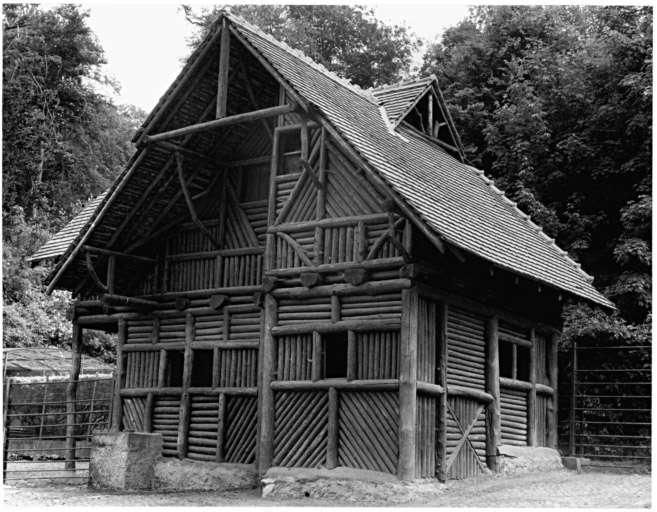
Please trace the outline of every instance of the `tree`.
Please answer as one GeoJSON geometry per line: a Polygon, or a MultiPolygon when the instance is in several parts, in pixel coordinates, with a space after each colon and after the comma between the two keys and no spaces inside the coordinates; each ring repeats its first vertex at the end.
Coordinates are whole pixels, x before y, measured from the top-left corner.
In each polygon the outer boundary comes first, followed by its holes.
{"type": "Polygon", "coordinates": [[[104,60],[103,51],[85,21],[87,13],[72,5],[63,5],[44,12],[36,5],[4,4],[3,12],[3,209],[19,205],[30,215],[38,205],[53,207],[69,213],[77,200],[95,195],[107,188],[132,151],[128,134],[130,125],[116,107],[94,91],[94,83],[109,84],[100,70],[104,60]]]}
{"type": "Polygon", "coordinates": [[[652,148],[652,8],[644,7],[485,6],[471,10],[471,17],[450,30],[424,54],[423,73],[435,72],[445,89],[445,95],[471,160],[486,171],[510,197],[596,277],[596,285],[616,301],[623,319],[642,323],[650,310],[650,191],[652,148]]]}
{"type": "MultiPolygon", "coordinates": [[[[241,5],[231,7],[232,11],[294,48],[299,50],[328,69],[364,88],[392,83],[401,79],[409,72],[413,53],[421,44],[420,39],[410,32],[409,28],[403,25],[388,26],[376,19],[373,10],[358,6],[342,5],[241,5]]],[[[188,20],[199,27],[198,34],[189,42],[192,48],[197,46],[219,14],[219,8],[202,9],[197,13],[187,4],[183,8],[188,20]]]]}
{"type": "MultiPolygon", "coordinates": [[[[87,13],[72,5],[61,5],[44,12],[38,5],[3,4],[3,343],[5,347],[65,345],[71,342],[71,327],[65,316],[69,295],[60,291],[46,297],[41,283],[48,271],[47,267],[30,268],[25,259],[76,214],[88,199],[105,190],[124,165],[133,149],[129,137],[146,113],[132,107],[118,107],[95,91],[97,85],[113,85],[102,75],[103,51],[86,23],[87,13]]],[[[110,360],[114,358],[111,337],[102,333],[90,333],[85,344],[86,352],[110,360]]]]}

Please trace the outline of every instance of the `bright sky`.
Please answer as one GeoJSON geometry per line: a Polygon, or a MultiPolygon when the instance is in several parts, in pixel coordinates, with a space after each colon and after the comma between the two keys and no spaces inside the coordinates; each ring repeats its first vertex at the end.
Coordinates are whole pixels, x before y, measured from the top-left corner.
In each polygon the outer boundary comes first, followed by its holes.
{"type": "MultiPolygon", "coordinates": [[[[187,55],[186,39],[192,32],[193,26],[186,21],[178,3],[110,3],[86,1],[81,3],[91,12],[88,23],[99,39],[105,51],[107,61],[106,72],[117,79],[121,85],[121,95],[116,99],[117,103],[134,104],[147,111],[151,110],[179,72],[182,66],[181,59],[187,55]]],[[[441,4],[429,3],[404,5],[390,3],[376,7],[381,19],[390,23],[406,23],[420,37],[431,40],[445,29],[467,16],[467,4],[441,4]]],[[[197,7],[201,5],[188,1],[197,7]]]]}

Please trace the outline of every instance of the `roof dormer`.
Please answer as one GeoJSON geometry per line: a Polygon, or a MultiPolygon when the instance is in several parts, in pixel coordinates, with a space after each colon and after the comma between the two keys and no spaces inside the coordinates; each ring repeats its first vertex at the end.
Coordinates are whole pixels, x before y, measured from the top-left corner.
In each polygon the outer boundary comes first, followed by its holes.
{"type": "Polygon", "coordinates": [[[442,147],[461,161],[464,162],[464,153],[462,145],[438,85],[437,78],[432,75],[426,78],[402,82],[395,84],[374,89],[372,93],[378,102],[385,110],[392,127],[395,128],[402,123],[406,123],[437,142],[442,147]]]}

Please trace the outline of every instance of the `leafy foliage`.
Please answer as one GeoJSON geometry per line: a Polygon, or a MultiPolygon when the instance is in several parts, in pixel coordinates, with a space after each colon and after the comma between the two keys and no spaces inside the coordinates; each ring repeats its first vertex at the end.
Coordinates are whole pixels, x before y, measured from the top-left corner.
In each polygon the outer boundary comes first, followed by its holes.
{"type": "MultiPolygon", "coordinates": [[[[11,347],[71,344],[71,325],[64,319],[69,296],[58,292],[49,297],[44,294],[41,283],[48,271],[47,267],[31,268],[25,260],[76,213],[88,199],[106,189],[127,160],[132,150],[129,140],[136,123],[146,115],[133,107],[117,107],[95,91],[97,85],[114,85],[102,75],[103,51],[85,20],[88,15],[77,6],[63,5],[44,11],[36,4],[3,4],[3,302],[4,346],[11,347]]],[[[84,348],[91,354],[113,361],[113,339],[108,334],[88,332],[84,348]]]]}
{"type": "MultiPolygon", "coordinates": [[[[413,53],[420,47],[421,41],[404,25],[389,26],[376,19],[373,9],[349,5],[235,5],[231,10],[275,37],[307,55],[330,70],[364,88],[391,83],[398,80],[409,71],[413,53]]],[[[190,43],[190,47],[195,47],[218,16],[220,8],[202,9],[197,13],[187,4],[183,8],[188,20],[198,26],[200,30],[190,43]]]]}
{"type": "MultiPolygon", "coordinates": [[[[651,207],[650,190],[652,151],[652,11],[651,7],[511,6],[488,6],[471,9],[470,18],[447,30],[441,41],[434,44],[424,56],[423,72],[437,74],[466,148],[468,158],[488,173],[509,196],[596,277],[596,285],[617,303],[621,317],[636,324],[648,321],[651,304],[651,207]]],[[[570,317],[570,321],[584,321],[584,317],[570,317]]]]}

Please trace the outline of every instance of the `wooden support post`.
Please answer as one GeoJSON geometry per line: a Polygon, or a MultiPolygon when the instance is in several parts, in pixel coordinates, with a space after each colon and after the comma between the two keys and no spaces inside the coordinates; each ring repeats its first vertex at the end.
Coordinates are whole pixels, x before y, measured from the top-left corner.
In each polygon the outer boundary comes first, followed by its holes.
{"type": "Polygon", "coordinates": [[[160,358],[158,372],[158,378],[157,387],[160,389],[166,387],[167,383],[166,382],[167,374],[166,376],[167,370],[167,350],[160,350],[160,358]]]}
{"type": "Polygon", "coordinates": [[[178,457],[182,459],[187,456],[189,439],[189,429],[191,398],[189,392],[191,385],[193,362],[194,355],[191,344],[195,336],[195,327],[194,316],[188,313],[186,316],[185,341],[186,345],[184,355],[181,402],[179,416],[179,420],[177,446],[178,457]]]}
{"type": "Polygon", "coordinates": [[[144,422],[143,426],[144,428],[144,432],[149,433],[153,433],[153,425],[152,421],[154,404],[155,400],[154,399],[154,392],[149,392],[146,398],[145,409],[144,422]]]}
{"type": "Polygon", "coordinates": [[[217,435],[217,441],[216,462],[224,462],[225,456],[225,438],[226,424],[225,426],[226,418],[226,397],[225,393],[220,393],[218,399],[218,412],[217,435]]]}
{"type": "Polygon", "coordinates": [[[123,350],[127,337],[127,321],[121,317],[118,322],[118,330],[116,352],[116,363],[114,391],[114,399],[112,411],[111,431],[118,432],[122,430],[123,410],[123,405],[120,392],[124,385],[125,381],[126,367],[124,357],[123,350]]]}
{"type": "Polygon", "coordinates": [[[437,303],[438,316],[436,341],[439,345],[437,348],[437,364],[438,378],[435,379],[437,384],[442,387],[443,392],[438,399],[439,410],[437,416],[436,448],[437,460],[437,472],[439,480],[444,481],[447,479],[446,463],[447,459],[447,404],[448,406],[447,383],[448,345],[447,334],[447,319],[448,307],[446,302],[441,301],[437,303]]]}
{"type": "Polygon", "coordinates": [[[327,446],[327,469],[335,469],[338,465],[338,425],[339,403],[338,391],[334,387],[330,387],[328,392],[329,396],[328,413],[328,422],[327,431],[328,435],[327,446]]]}
{"type": "Polygon", "coordinates": [[[497,472],[499,468],[497,462],[497,449],[501,442],[501,404],[500,404],[499,357],[498,316],[493,316],[488,319],[486,333],[486,390],[493,397],[493,401],[487,406],[486,437],[486,453],[487,465],[492,471],[497,472]]]}
{"type": "Polygon", "coordinates": [[[273,459],[274,443],[274,416],[275,410],[274,393],[271,387],[276,360],[275,345],[275,340],[272,334],[272,328],[277,325],[278,311],[277,301],[270,293],[265,296],[264,325],[264,335],[261,342],[262,359],[260,397],[259,418],[260,423],[259,456],[259,470],[262,475],[271,467],[273,459]]]}
{"type": "Polygon", "coordinates": [[[73,323],[72,344],[72,354],[71,367],[66,392],[66,412],[67,410],[65,470],[75,470],[76,448],[76,439],[75,434],[77,395],[78,383],[81,367],[82,335],[82,327],[76,322],[73,323]]]}
{"type": "Polygon", "coordinates": [[[334,323],[341,321],[341,301],[339,296],[335,295],[331,295],[331,322],[334,323]]]}
{"type": "Polygon", "coordinates": [[[536,354],[536,349],[535,330],[531,328],[530,335],[530,339],[532,343],[530,350],[530,355],[529,359],[530,369],[529,377],[531,388],[528,393],[527,402],[527,442],[528,446],[537,446],[536,431],[536,401],[536,363],[537,359],[536,354]]]}
{"type": "Polygon", "coordinates": [[[218,85],[217,90],[216,113],[216,118],[218,119],[226,117],[227,107],[228,78],[230,50],[230,32],[228,29],[228,24],[225,17],[222,21],[220,47],[219,62],[218,85]]]}
{"type": "Polygon", "coordinates": [[[417,287],[402,291],[402,320],[401,324],[400,377],[399,428],[399,457],[397,475],[400,480],[411,481],[415,479],[416,472],[415,461],[415,442],[417,407],[417,357],[419,297],[417,287]]]}
{"type": "Polygon", "coordinates": [[[351,330],[348,333],[347,364],[348,362],[347,373],[347,381],[352,381],[357,379],[357,370],[358,366],[357,353],[357,344],[356,333],[351,330]]]}
{"type": "Polygon", "coordinates": [[[322,338],[320,333],[313,331],[312,336],[313,346],[312,351],[311,381],[316,382],[321,379],[322,369],[322,338]]]}
{"type": "Polygon", "coordinates": [[[547,422],[548,436],[548,447],[558,450],[558,347],[559,335],[553,332],[549,338],[548,360],[549,376],[549,386],[553,389],[553,393],[550,399],[550,405],[551,409],[548,412],[547,422]]]}
{"type": "Polygon", "coordinates": [[[116,264],[116,256],[111,254],[108,258],[107,275],[106,284],[107,282],[108,293],[112,294],[115,293],[116,264]]]}
{"type": "MultiPolygon", "coordinates": [[[[325,142],[326,132],[322,126],[320,137],[320,146],[319,169],[318,178],[321,184],[318,194],[316,217],[317,221],[323,219],[325,216],[326,192],[327,184],[326,161],[327,161],[326,154],[326,146],[325,142]]],[[[319,230],[322,231],[321,235],[323,235],[323,230],[319,230]]],[[[322,247],[323,249],[323,242],[322,247]]]]}
{"type": "Polygon", "coordinates": [[[427,130],[427,134],[431,136],[433,135],[434,118],[433,105],[433,96],[431,93],[427,94],[428,106],[428,115],[427,130]]]}

